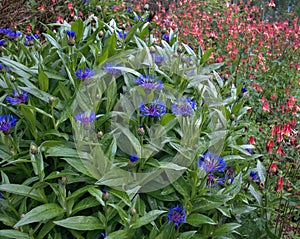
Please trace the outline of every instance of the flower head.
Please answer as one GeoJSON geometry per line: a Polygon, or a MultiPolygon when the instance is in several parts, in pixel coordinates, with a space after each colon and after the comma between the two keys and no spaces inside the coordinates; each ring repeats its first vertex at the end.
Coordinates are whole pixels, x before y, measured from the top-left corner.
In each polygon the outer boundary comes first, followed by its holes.
{"type": "Polygon", "coordinates": [[[20,93],[16,90],[14,90],[14,92],[13,97],[9,96],[6,97],[6,99],[10,104],[15,105],[21,103],[25,103],[27,101],[28,97],[28,93],[26,91],[22,91],[22,93],[20,93]]]}
{"type": "Polygon", "coordinates": [[[173,114],[185,116],[189,116],[193,113],[192,112],[196,107],[197,103],[190,98],[184,97],[179,99],[179,102],[176,103],[171,107],[173,114]]]}
{"type": "Polygon", "coordinates": [[[261,181],[260,180],[260,176],[259,178],[258,174],[253,171],[250,171],[250,178],[249,176],[250,181],[257,182],[261,181]]]}
{"type": "Polygon", "coordinates": [[[198,166],[203,168],[207,173],[211,173],[216,171],[220,172],[224,172],[225,166],[226,168],[226,163],[223,158],[219,157],[215,154],[208,152],[207,153],[202,156],[204,157],[199,157],[199,161],[198,166]]]}
{"type": "Polygon", "coordinates": [[[166,113],[166,108],[163,102],[162,102],[158,100],[153,100],[155,101],[152,101],[151,105],[147,106],[143,103],[141,103],[140,110],[142,114],[140,115],[143,116],[158,116],[158,117],[166,113]]]}
{"type": "Polygon", "coordinates": [[[67,30],[66,32],[69,38],[75,38],[75,32],[70,30],[67,30]]]}
{"type": "Polygon", "coordinates": [[[206,186],[207,188],[211,187],[213,188],[220,184],[224,184],[225,180],[224,178],[216,177],[211,173],[209,173],[207,177],[207,182],[206,186]]]}
{"type": "Polygon", "coordinates": [[[140,75],[136,81],[138,84],[139,85],[143,87],[148,90],[159,89],[163,88],[163,83],[155,77],[147,75],[140,75]]]}
{"type": "Polygon", "coordinates": [[[168,42],[169,40],[169,35],[170,34],[166,33],[163,35],[163,39],[168,42]]]}
{"type": "Polygon", "coordinates": [[[17,38],[23,34],[19,31],[17,31],[15,32],[10,29],[7,34],[8,37],[13,38],[17,38]]]}
{"type": "Polygon", "coordinates": [[[82,68],[78,69],[75,73],[76,76],[80,79],[85,80],[93,76],[94,75],[94,71],[86,67],[83,71],[82,68]]]}
{"type": "Polygon", "coordinates": [[[120,38],[125,39],[127,35],[127,33],[122,31],[119,31],[118,34],[120,38]]]}
{"type": "Polygon", "coordinates": [[[76,115],[75,116],[74,118],[84,124],[89,124],[93,122],[96,118],[96,113],[92,112],[91,113],[83,112],[84,113],[80,113],[76,115]]]}
{"type": "Polygon", "coordinates": [[[104,70],[109,73],[115,75],[122,72],[120,71],[122,70],[116,69],[115,69],[113,64],[111,63],[107,63],[102,67],[103,69],[104,70]]]}
{"type": "Polygon", "coordinates": [[[173,222],[177,227],[181,224],[185,223],[186,219],[186,213],[182,207],[180,206],[177,206],[170,208],[168,212],[167,216],[169,220],[169,223],[173,222]]]}
{"type": "Polygon", "coordinates": [[[159,64],[163,62],[165,59],[165,57],[158,54],[154,54],[154,62],[159,64]]]}
{"type": "Polygon", "coordinates": [[[136,155],[130,155],[129,158],[130,162],[133,162],[131,163],[138,161],[139,159],[140,158],[136,155]]]}
{"type": "Polygon", "coordinates": [[[0,42],[0,47],[1,47],[5,44],[5,40],[3,39],[1,39],[0,42]]]}
{"type": "Polygon", "coordinates": [[[3,131],[4,133],[8,132],[8,130],[15,126],[17,122],[16,116],[15,118],[13,115],[9,114],[8,115],[4,115],[0,116],[0,131],[3,131]]]}

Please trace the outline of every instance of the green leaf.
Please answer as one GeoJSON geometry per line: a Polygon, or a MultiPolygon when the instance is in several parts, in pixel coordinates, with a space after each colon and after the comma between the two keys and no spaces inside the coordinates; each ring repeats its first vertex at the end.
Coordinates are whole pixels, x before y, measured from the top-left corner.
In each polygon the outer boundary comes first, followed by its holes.
{"type": "Polygon", "coordinates": [[[54,221],[55,224],[66,228],[77,230],[87,231],[92,230],[104,229],[104,225],[102,225],[99,219],[93,216],[73,216],[75,217],[70,217],[66,219],[58,221],[54,221]]]}
{"type": "Polygon", "coordinates": [[[72,215],[73,215],[82,210],[93,207],[99,206],[99,202],[93,197],[91,196],[86,198],[85,198],[79,201],[78,204],[75,205],[72,211],[72,215]]]}
{"type": "Polygon", "coordinates": [[[259,204],[260,205],[262,205],[262,195],[260,193],[256,191],[254,187],[251,185],[249,187],[250,192],[255,198],[259,204]]]}
{"type": "Polygon", "coordinates": [[[47,75],[42,69],[41,65],[39,65],[38,76],[39,88],[43,91],[48,91],[49,83],[49,79],[47,75]]]}
{"type": "Polygon", "coordinates": [[[77,18],[79,19],[74,22],[73,22],[71,26],[71,30],[75,32],[76,36],[75,34],[75,41],[78,42],[82,39],[83,34],[84,30],[83,22],[81,18],[77,18]]]}
{"type": "Polygon", "coordinates": [[[29,224],[35,222],[42,222],[53,218],[64,214],[65,211],[59,205],[52,203],[48,204],[45,204],[37,207],[33,209],[27,213],[25,215],[21,220],[16,223],[14,227],[17,227],[29,224]]]}
{"type": "Polygon", "coordinates": [[[193,237],[193,235],[195,235],[197,231],[190,231],[186,232],[180,233],[180,237],[179,235],[178,239],[189,239],[193,237]]]}
{"type": "Polygon", "coordinates": [[[202,56],[200,62],[200,64],[204,64],[209,58],[214,50],[214,47],[211,48],[206,51],[205,52],[202,56]]]}
{"type": "Polygon", "coordinates": [[[10,193],[27,197],[29,197],[37,201],[41,202],[45,202],[45,200],[42,196],[36,189],[31,189],[33,188],[25,185],[13,184],[3,184],[1,185],[0,186],[0,191],[4,191],[10,193]]]}
{"type": "Polygon", "coordinates": [[[28,234],[17,230],[9,229],[2,229],[4,230],[0,230],[0,237],[15,238],[29,239],[30,238],[28,234]]]}
{"type": "Polygon", "coordinates": [[[104,238],[109,239],[117,239],[115,238],[122,239],[128,239],[128,235],[127,231],[123,230],[119,230],[114,232],[113,232],[109,234],[109,235],[104,238]]]}
{"type": "Polygon", "coordinates": [[[113,189],[112,188],[109,192],[113,195],[117,197],[123,201],[124,203],[130,207],[131,206],[131,202],[129,198],[129,195],[125,192],[113,189]]]}
{"type": "Polygon", "coordinates": [[[131,226],[131,228],[136,229],[143,226],[148,224],[152,222],[159,216],[164,213],[166,213],[166,211],[162,210],[154,210],[147,213],[143,216],[137,219],[131,226]]]}
{"type": "Polygon", "coordinates": [[[58,42],[50,35],[49,34],[43,33],[43,34],[45,37],[51,44],[53,46],[57,49],[61,49],[62,48],[58,42]]]}
{"type": "Polygon", "coordinates": [[[240,227],[241,225],[237,223],[228,223],[224,224],[218,227],[215,231],[213,235],[213,238],[216,238],[220,236],[225,236],[223,235],[228,234],[234,232],[235,229],[240,227]]]}
{"type": "Polygon", "coordinates": [[[205,215],[196,213],[194,213],[190,215],[187,218],[187,223],[193,226],[197,227],[202,224],[207,224],[214,225],[217,223],[212,220],[212,219],[205,215]]]}
{"type": "Polygon", "coordinates": [[[261,160],[257,160],[257,171],[259,176],[262,183],[264,184],[266,179],[266,170],[264,166],[260,161],[261,160]]]}

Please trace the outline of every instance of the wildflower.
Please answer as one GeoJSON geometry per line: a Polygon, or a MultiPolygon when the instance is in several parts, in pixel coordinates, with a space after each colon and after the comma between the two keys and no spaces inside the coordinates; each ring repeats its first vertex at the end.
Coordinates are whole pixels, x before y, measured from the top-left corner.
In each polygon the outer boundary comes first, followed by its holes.
{"type": "Polygon", "coordinates": [[[76,35],[74,31],[68,30],[65,32],[67,33],[69,40],[68,38],[68,43],[70,46],[74,46],[75,42],[75,35],[76,35]]]}
{"type": "Polygon", "coordinates": [[[114,75],[119,74],[117,73],[121,73],[121,70],[117,69],[115,69],[112,63],[107,63],[103,66],[103,70],[105,70],[105,71],[114,75]]]}
{"type": "Polygon", "coordinates": [[[232,167],[228,166],[227,168],[226,166],[225,173],[225,182],[228,182],[226,183],[231,184],[234,180],[234,171],[232,167]]]}
{"type": "Polygon", "coordinates": [[[206,186],[207,188],[210,187],[214,188],[215,187],[219,184],[224,184],[225,180],[225,179],[217,177],[216,177],[211,173],[209,173],[207,177],[207,182],[206,186]]]}
{"type": "Polygon", "coordinates": [[[7,36],[11,38],[16,38],[22,35],[23,34],[19,31],[17,31],[15,32],[10,29],[10,31],[8,31],[7,36]]]}
{"type": "Polygon", "coordinates": [[[0,118],[0,131],[4,132],[5,134],[8,133],[9,130],[16,125],[17,121],[16,117],[12,116],[14,115],[9,114],[7,115],[1,115],[0,118]]]}
{"type": "Polygon", "coordinates": [[[141,103],[140,110],[142,112],[141,116],[158,116],[158,117],[166,113],[166,108],[163,102],[162,102],[158,100],[153,100],[155,101],[152,101],[151,105],[147,106],[143,103],[141,103]]]}
{"type": "Polygon", "coordinates": [[[272,140],[268,141],[266,143],[266,148],[268,152],[268,153],[272,154],[273,147],[274,145],[274,141],[272,140]]]}
{"type": "Polygon", "coordinates": [[[143,126],[139,126],[139,129],[138,127],[137,132],[139,136],[143,136],[145,134],[145,130],[144,130],[143,126]]]}
{"type": "Polygon", "coordinates": [[[108,194],[107,190],[103,189],[102,192],[102,198],[105,202],[106,201],[109,199],[109,192],[108,194]]]}
{"type": "Polygon", "coordinates": [[[119,31],[118,34],[120,38],[125,39],[127,35],[127,33],[125,32],[119,31]]]}
{"type": "Polygon", "coordinates": [[[208,152],[207,153],[202,156],[204,157],[199,157],[199,159],[198,166],[203,168],[207,173],[211,173],[216,171],[220,172],[224,172],[225,166],[226,168],[226,163],[223,158],[219,157],[215,154],[208,152]]]}
{"type": "Polygon", "coordinates": [[[34,34],[34,36],[30,35],[28,35],[24,38],[26,38],[24,45],[27,46],[32,45],[35,38],[36,40],[38,38],[38,34],[34,34]]]}
{"type": "Polygon", "coordinates": [[[0,48],[5,44],[5,40],[3,39],[1,39],[0,42],[0,48]]]}
{"type": "Polygon", "coordinates": [[[186,219],[186,213],[182,207],[180,206],[177,206],[170,208],[168,212],[167,216],[169,220],[169,223],[173,222],[177,227],[181,224],[185,223],[186,219]]]}
{"type": "Polygon", "coordinates": [[[155,77],[147,75],[140,75],[136,81],[138,84],[139,85],[143,87],[147,90],[159,89],[163,88],[163,83],[155,77]]]}
{"type": "Polygon", "coordinates": [[[276,192],[280,192],[283,188],[284,184],[284,177],[280,176],[279,175],[276,183],[275,190],[276,192]]]}
{"type": "Polygon", "coordinates": [[[82,68],[78,69],[75,73],[76,76],[80,79],[85,80],[93,76],[94,75],[94,71],[86,67],[83,72],[82,68]]]}
{"type": "Polygon", "coordinates": [[[194,101],[190,98],[184,97],[182,98],[180,98],[179,102],[176,103],[171,107],[172,111],[173,114],[185,116],[189,116],[193,113],[192,112],[196,107],[196,101],[194,101]]]}
{"type": "Polygon", "coordinates": [[[92,112],[91,113],[83,112],[84,113],[80,113],[76,115],[75,116],[74,118],[84,124],[89,124],[93,122],[96,118],[96,113],[92,112]]]}
{"type": "Polygon", "coordinates": [[[276,173],[277,172],[277,168],[278,168],[276,163],[272,163],[270,166],[270,169],[269,169],[271,173],[276,173]]]}
{"type": "Polygon", "coordinates": [[[168,42],[169,40],[169,34],[166,33],[163,35],[163,39],[168,42]]]}
{"type": "Polygon", "coordinates": [[[5,71],[9,71],[10,70],[9,67],[8,67],[5,65],[1,63],[0,64],[0,71],[4,69],[5,71]]]}
{"type": "Polygon", "coordinates": [[[5,35],[9,34],[7,33],[11,31],[13,31],[9,28],[0,28],[0,33],[4,34],[5,35]]]}
{"type": "Polygon", "coordinates": [[[249,180],[255,182],[259,182],[260,180],[260,176],[259,178],[258,174],[253,171],[250,171],[250,175],[249,180]]]}
{"type": "Polygon", "coordinates": [[[22,93],[20,93],[16,90],[14,90],[13,97],[9,96],[6,97],[6,99],[10,104],[15,105],[21,103],[25,103],[27,101],[28,97],[28,93],[26,91],[22,91],[22,93]]]}
{"type": "Polygon", "coordinates": [[[165,57],[158,54],[154,54],[154,62],[159,64],[163,62],[165,59],[165,57]]]}
{"type": "Polygon", "coordinates": [[[136,155],[130,155],[129,158],[130,162],[135,162],[139,160],[139,157],[136,155]]]}
{"type": "Polygon", "coordinates": [[[249,144],[253,144],[251,145],[256,144],[254,136],[250,136],[249,140],[249,144]]]}

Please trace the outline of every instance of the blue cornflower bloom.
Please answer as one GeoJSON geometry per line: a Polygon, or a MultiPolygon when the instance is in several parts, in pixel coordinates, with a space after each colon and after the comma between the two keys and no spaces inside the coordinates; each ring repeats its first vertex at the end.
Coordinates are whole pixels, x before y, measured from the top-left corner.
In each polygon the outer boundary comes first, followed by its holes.
{"type": "Polygon", "coordinates": [[[139,159],[140,158],[136,155],[129,155],[129,159],[131,163],[132,161],[132,163],[138,161],[139,159]]]}
{"type": "Polygon", "coordinates": [[[67,30],[66,32],[69,38],[73,38],[71,39],[75,38],[75,32],[70,30],[67,30]]]}
{"type": "Polygon", "coordinates": [[[126,10],[128,11],[126,12],[132,12],[132,7],[130,6],[128,6],[126,10]]]}
{"type": "Polygon", "coordinates": [[[115,75],[122,72],[120,71],[122,70],[116,69],[115,69],[113,64],[111,63],[107,63],[101,68],[107,72],[112,74],[115,75]]]}
{"type": "Polygon", "coordinates": [[[14,90],[13,97],[9,96],[6,97],[6,99],[10,104],[15,105],[21,103],[25,103],[27,101],[28,97],[28,93],[26,91],[22,91],[22,93],[20,93],[16,90],[14,90]]]}
{"type": "Polygon", "coordinates": [[[8,130],[15,126],[17,122],[17,118],[10,114],[6,115],[1,115],[0,118],[0,131],[3,131],[4,133],[8,132],[8,130]]]}
{"type": "Polygon", "coordinates": [[[260,180],[260,176],[259,178],[258,174],[253,171],[250,171],[250,178],[249,176],[250,181],[257,182],[261,181],[260,180]]]}
{"type": "Polygon", "coordinates": [[[5,40],[3,39],[1,39],[0,42],[0,47],[1,47],[5,44],[5,40]]]}
{"type": "Polygon", "coordinates": [[[247,92],[247,88],[245,87],[244,86],[241,90],[242,94],[243,93],[247,92]]]}
{"type": "Polygon", "coordinates": [[[203,168],[207,173],[211,173],[216,171],[220,172],[224,172],[226,165],[226,163],[223,158],[217,156],[217,155],[213,153],[207,152],[207,153],[202,156],[204,157],[199,157],[199,161],[198,166],[203,168]]]}
{"type": "Polygon", "coordinates": [[[179,99],[179,102],[175,103],[171,108],[173,114],[185,116],[190,116],[192,113],[195,108],[196,110],[197,103],[196,105],[196,101],[194,101],[190,98],[188,97],[184,97],[179,99]]]}
{"type": "Polygon", "coordinates": [[[89,3],[89,0],[81,0],[85,3],[89,3]]]}
{"type": "Polygon", "coordinates": [[[93,76],[94,75],[94,71],[90,69],[87,66],[84,70],[83,72],[82,68],[78,69],[75,73],[76,76],[80,79],[85,80],[93,76]]]}
{"type": "Polygon", "coordinates": [[[158,100],[153,100],[155,101],[152,101],[151,105],[147,106],[143,103],[141,103],[140,110],[142,114],[140,115],[143,116],[156,116],[158,117],[166,113],[166,108],[163,102],[162,102],[158,100]]]}
{"type": "Polygon", "coordinates": [[[186,213],[182,207],[180,206],[174,206],[176,207],[171,207],[168,212],[167,216],[169,220],[169,223],[173,222],[177,227],[181,224],[182,224],[186,222],[186,213]]]}
{"type": "Polygon", "coordinates": [[[163,39],[168,42],[169,40],[169,35],[170,34],[166,33],[163,35],[163,39]]]}
{"type": "Polygon", "coordinates": [[[211,173],[209,173],[207,177],[207,182],[206,186],[207,188],[210,187],[214,188],[215,187],[220,184],[224,184],[225,180],[224,178],[216,177],[211,173]]]}
{"type": "Polygon", "coordinates": [[[165,57],[155,53],[154,56],[154,62],[159,64],[163,62],[164,60],[165,62],[165,57]]]}
{"type": "Polygon", "coordinates": [[[75,116],[74,118],[84,124],[89,124],[93,122],[96,118],[96,113],[92,112],[91,113],[83,112],[84,113],[80,113],[76,115],[75,116]]]}
{"type": "Polygon", "coordinates": [[[140,21],[141,17],[139,16],[135,16],[134,19],[136,21],[140,21]]]}
{"type": "Polygon", "coordinates": [[[163,83],[155,77],[147,75],[142,75],[138,77],[136,81],[138,85],[139,85],[143,87],[148,90],[159,89],[163,88],[163,83]]]}
{"type": "Polygon", "coordinates": [[[119,31],[118,34],[120,38],[125,39],[127,35],[127,33],[122,31],[119,31]]]}
{"type": "Polygon", "coordinates": [[[0,33],[1,33],[5,35],[9,33],[7,32],[13,31],[9,28],[0,28],[0,33]]]}
{"type": "Polygon", "coordinates": [[[15,32],[10,29],[10,31],[8,31],[7,36],[11,38],[16,38],[22,35],[23,34],[19,31],[17,31],[15,32]]]}

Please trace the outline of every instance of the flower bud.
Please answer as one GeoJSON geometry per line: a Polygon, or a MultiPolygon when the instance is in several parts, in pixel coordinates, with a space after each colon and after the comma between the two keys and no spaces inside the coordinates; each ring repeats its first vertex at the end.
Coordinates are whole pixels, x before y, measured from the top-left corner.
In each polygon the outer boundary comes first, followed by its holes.
{"type": "Polygon", "coordinates": [[[231,114],[230,116],[230,120],[233,120],[231,121],[235,120],[236,117],[235,114],[231,114]]]}
{"type": "Polygon", "coordinates": [[[55,97],[51,96],[49,98],[49,104],[52,105],[55,100],[55,97]]]}
{"type": "Polygon", "coordinates": [[[31,145],[30,148],[30,153],[35,155],[36,154],[38,153],[38,149],[35,145],[31,145]]]}
{"type": "Polygon", "coordinates": [[[109,193],[104,189],[102,191],[102,198],[104,201],[108,201],[109,197],[109,193]]]}
{"type": "Polygon", "coordinates": [[[148,3],[146,3],[143,8],[144,10],[145,11],[149,11],[150,7],[148,3]]]}
{"type": "Polygon", "coordinates": [[[74,46],[75,44],[75,39],[74,38],[70,38],[68,41],[68,45],[70,46],[74,46]]]}
{"type": "Polygon", "coordinates": [[[103,133],[104,132],[100,131],[97,133],[97,136],[100,140],[103,136],[103,133]]]}
{"type": "Polygon", "coordinates": [[[104,33],[101,29],[98,34],[98,35],[101,39],[104,35],[104,33]]]}
{"type": "Polygon", "coordinates": [[[136,214],[136,209],[134,208],[133,207],[130,211],[130,213],[132,216],[136,214]]]}
{"type": "Polygon", "coordinates": [[[139,127],[137,131],[139,136],[143,136],[145,134],[145,130],[144,130],[143,126],[139,126],[139,127]]]}
{"type": "Polygon", "coordinates": [[[149,51],[150,49],[150,53],[155,53],[156,52],[156,48],[154,46],[150,46],[149,51]]]}
{"type": "Polygon", "coordinates": [[[12,75],[10,75],[9,78],[13,83],[15,81],[15,77],[12,75]]]}
{"type": "Polygon", "coordinates": [[[101,5],[97,5],[96,8],[97,11],[100,12],[102,11],[102,9],[101,5]]]}

